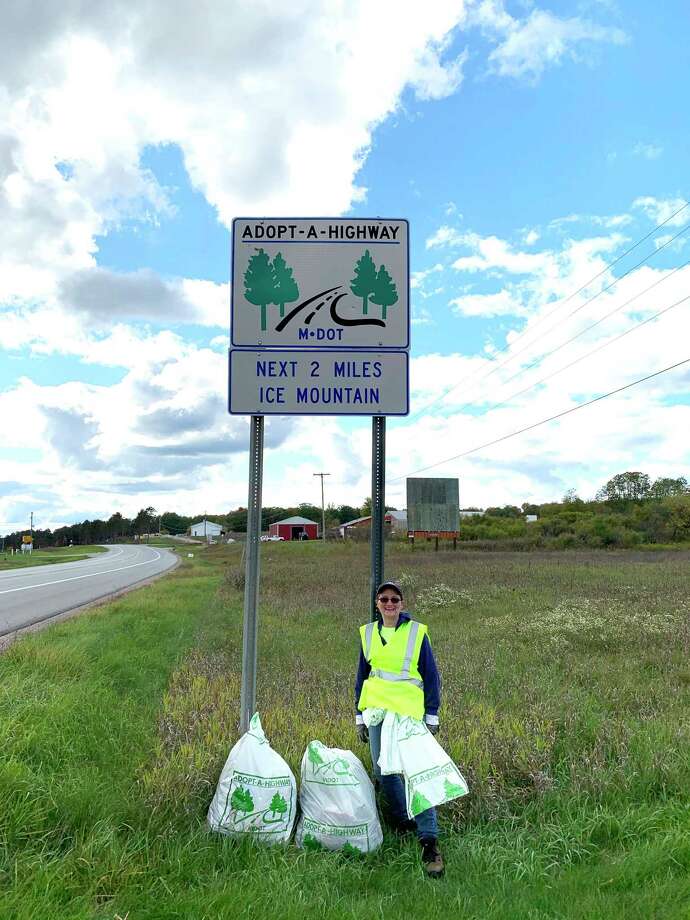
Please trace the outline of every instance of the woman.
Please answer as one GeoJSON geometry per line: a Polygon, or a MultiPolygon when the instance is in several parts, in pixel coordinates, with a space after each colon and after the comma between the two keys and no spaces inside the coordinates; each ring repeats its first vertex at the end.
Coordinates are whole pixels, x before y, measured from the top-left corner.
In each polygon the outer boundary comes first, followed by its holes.
{"type": "Polygon", "coordinates": [[[438,836],[436,812],[434,807],[422,812],[413,820],[408,819],[403,778],[399,775],[382,775],[379,766],[382,724],[365,726],[362,713],[366,708],[380,708],[425,721],[430,732],[435,735],[439,729],[440,679],[425,625],[412,620],[409,614],[402,610],[403,593],[398,583],[387,581],[379,586],[376,593],[377,620],[360,627],[361,642],[355,692],[357,734],[362,743],[369,742],[375,778],[382,788],[389,819],[394,830],[401,832],[415,830],[422,848],[422,860],[427,876],[437,878],[443,874],[444,865],[437,841],[438,836]]]}

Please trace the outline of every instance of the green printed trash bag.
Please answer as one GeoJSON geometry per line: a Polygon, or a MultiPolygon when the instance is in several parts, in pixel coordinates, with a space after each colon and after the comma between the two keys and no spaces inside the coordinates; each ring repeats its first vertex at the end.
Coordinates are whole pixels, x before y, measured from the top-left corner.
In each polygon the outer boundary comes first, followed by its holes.
{"type": "Polygon", "coordinates": [[[283,843],[289,840],[294,825],[296,810],[296,781],[288,765],[282,757],[272,749],[264,734],[258,713],[252,717],[249,729],[233,747],[221,772],[216,791],[208,811],[208,825],[213,830],[231,836],[251,835],[268,843],[283,843]]]}
{"type": "Polygon", "coordinates": [[[387,711],[383,720],[381,735],[381,750],[379,765],[383,774],[402,774],[404,778],[408,816],[412,818],[431,807],[436,806],[468,794],[468,786],[459,769],[428,730],[424,722],[387,711]]]}
{"type": "Polygon", "coordinates": [[[308,850],[347,850],[353,848],[361,852],[371,852],[379,847],[383,838],[377,810],[373,785],[362,763],[351,751],[327,747],[317,740],[308,745],[302,760],[300,797],[301,814],[297,827],[295,841],[298,846],[308,850]]]}

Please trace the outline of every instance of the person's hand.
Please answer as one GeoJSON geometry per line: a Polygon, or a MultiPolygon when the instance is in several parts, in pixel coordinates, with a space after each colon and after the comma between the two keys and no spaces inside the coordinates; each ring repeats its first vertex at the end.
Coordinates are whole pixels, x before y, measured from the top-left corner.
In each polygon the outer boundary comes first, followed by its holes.
{"type": "Polygon", "coordinates": [[[363,744],[367,744],[369,740],[369,734],[368,727],[364,723],[360,723],[356,725],[356,730],[359,741],[363,744]]]}
{"type": "Polygon", "coordinates": [[[428,730],[433,736],[437,735],[439,728],[440,727],[438,723],[434,724],[431,724],[427,723],[426,726],[428,730]]]}

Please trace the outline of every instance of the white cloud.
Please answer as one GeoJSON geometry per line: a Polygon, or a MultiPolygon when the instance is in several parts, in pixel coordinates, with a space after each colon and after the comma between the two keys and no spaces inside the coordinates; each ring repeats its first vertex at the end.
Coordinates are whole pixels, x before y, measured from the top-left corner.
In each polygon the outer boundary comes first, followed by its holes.
{"type": "Polygon", "coordinates": [[[522,303],[508,289],[495,293],[466,295],[450,300],[450,304],[457,315],[492,317],[502,315],[525,315],[525,309],[522,303]]]}
{"type": "Polygon", "coordinates": [[[171,211],[167,193],[141,165],[141,152],[149,145],[178,144],[191,179],[227,224],[236,213],[341,213],[365,194],[355,181],[376,126],[397,109],[402,92],[409,87],[422,99],[438,99],[458,90],[464,57],[448,58],[449,41],[464,18],[464,0],[445,0],[426,10],[411,1],[323,5],[311,0],[271,7],[261,4],[234,8],[215,0],[202,8],[188,0],[176,4],[174,18],[161,0],[151,0],[138,9],[123,3],[89,5],[70,0],[42,14],[40,24],[17,4],[4,22],[0,50],[0,106],[4,113],[0,150],[0,302],[50,298],[66,275],[94,266],[95,238],[123,219],[154,221],[171,211]]]}
{"type": "Polygon", "coordinates": [[[549,261],[549,255],[545,253],[541,254],[526,253],[514,250],[510,244],[494,236],[483,238],[473,233],[466,233],[460,242],[474,251],[473,255],[460,257],[452,265],[456,270],[470,273],[492,269],[496,269],[514,274],[531,274],[544,271],[549,261]]]}
{"type": "Polygon", "coordinates": [[[667,226],[672,227],[681,226],[688,222],[690,213],[685,199],[680,197],[661,199],[651,196],[641,196],[634,200],[633,207],[642,210],[650,220],[657,224],[668,221],[667,226]]]}
{"type": "Polygon", "coordinates": [[[659,158],[663,152],[663,146],[652,144],[647,144],[640,142],[633,149],[633,154],[640,157],[651,160],[659,158]]]}
{"type": "Polygon", "coordinates": [[[411,324],[414,326],[435,325],[431,312],[428,309],[413,302],[411,314],[411,324]]]}
{"type": "Polygon", "coordinates": [[[583,44],[600,43],[624,44],[628,38],[621,29],[601,26],[590,21],[579,18],[561,19],[548,11],[533,9],[526,20],[518,21],[507,15],[502,4],[493,4],[499,13],[489,25],[504,37],[501,43],[488,55],[492,70],[499,75],[537,80],[546,68],[561,63],[565,57],[577,60],[583,44]]]}
{"type": "Polygon", "coordinates": [[[425,282],[430,276],[443,271],[443,264],[437,263],[429,269],[417,271],[411,273],[410,284],[411,288],[422,288],[425,282]]]}
{"type": "Polygon", "coordinates": [[[435,247],[454,246],[461,245],[465,238],[465,233],[444,224],[430,237],[426,241],[425,246],[427,250],[435,247]]]}

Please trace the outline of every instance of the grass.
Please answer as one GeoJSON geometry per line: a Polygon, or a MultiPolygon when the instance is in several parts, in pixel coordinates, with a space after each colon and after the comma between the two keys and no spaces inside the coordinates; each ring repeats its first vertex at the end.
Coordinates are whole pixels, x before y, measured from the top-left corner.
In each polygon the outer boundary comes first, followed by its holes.
{"type": "MultiPolygon", "coordinates": [[[[690,914],[689,720],[690,684],[690,555],[686,553],[437,553],[391,547],[385,572],[404,581],[407,605],[428,626],[444,681],[441,740],[470,781],[471,796],[440,810],[448,875],[438,884],[421,878],[416,842],[386,836],[381,850],[366,859],[242,845],[204,832],[204,817],[222,764],[237,735],[242,616],[240,546],[205,547],[166,578],[100,609],[16,642],[0,659],[0,916],[20,920],[280,918],[442,917],[479,918],[687,918],[690,914]]],[[[368,546],[314,544],[262,546],[258,704],[267,736],[296,772],[309,740],[351,748],[369,764],[353,730],[352,696],[357,626],[367,618],[368,546]]]]}
{"type": "Polygon", "coordinates": [[[31,567],[41,565],[56,564],[84,560],[95,554],[105,552],[105,547],[97,545],[90,545],[86,546],[52,547],[35,550],[29,554],[16,553],[12,555],[8,552],[0,553],[0,571],[8,569],[31,567]]]}

